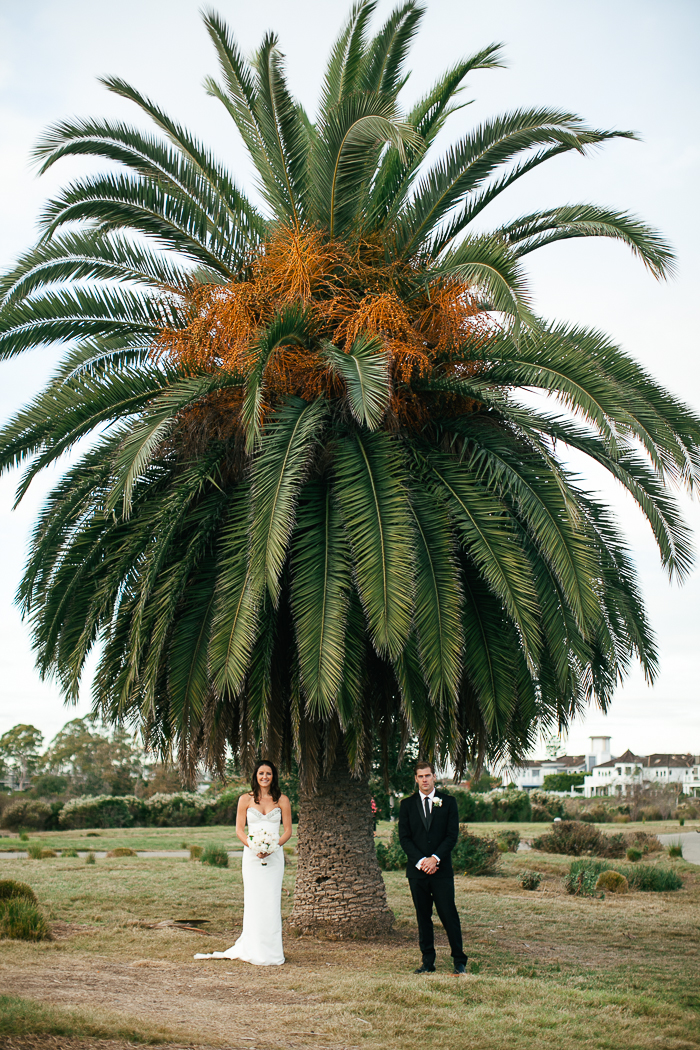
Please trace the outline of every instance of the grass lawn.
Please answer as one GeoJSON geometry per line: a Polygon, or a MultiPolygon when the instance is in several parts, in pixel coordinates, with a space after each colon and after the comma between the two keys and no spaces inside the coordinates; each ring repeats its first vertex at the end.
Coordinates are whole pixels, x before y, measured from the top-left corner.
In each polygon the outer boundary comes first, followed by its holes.
{"type": "MultiPolygon", "coordinates": [[[[662,857],[656,862],[671,863],[684,877],[684,889],[667,894],[637,893],[601,900],[572,898],[564,892],[562,882],[569,858],[532,853],[503,856],[501,874],[487,878],[457,877],[457,898],[471,964],[468,978],[454,979],[444,936],[438,935],[438,974],[417,978],[411,971],[418,961],[415,921],[403,874],[385,873],[389,900],[397,919],[394,933],[380,942],[329,942],[285,935],[286,966],[260,970],[235,961],[194,962],[192,954],[232,945],[240,929],[243,899],[239,860],[222,870],[183,860],[150,858],[102,860],[91,866],[77,860],[0,860],[0,875],[31,883],[53,924],[55,940],[39,944],[0,941],[0,1038],[38,1031],[147,1041],[170,1040],[220,1047],[404,1048],[477,1046],[480,1050],[594,1050],[700,1049],[700,907],[700,867],[662,857]],[[147,924],[185,918],[209,920],[207,936],[147,924]],[[545,877],[538,892],[522,891],[516,876],[524,868],[540,870],[545,877]]],[[[181,842],[229,841],[231,828],[104,832],[104,839],[84,839],[79,832],[40,836],[48,845],[133,844],[141,833],[157,848],[177,848],[181,842]]],[[[282,913],[290,913],[296,860],[287,857],[282,913]]]]}

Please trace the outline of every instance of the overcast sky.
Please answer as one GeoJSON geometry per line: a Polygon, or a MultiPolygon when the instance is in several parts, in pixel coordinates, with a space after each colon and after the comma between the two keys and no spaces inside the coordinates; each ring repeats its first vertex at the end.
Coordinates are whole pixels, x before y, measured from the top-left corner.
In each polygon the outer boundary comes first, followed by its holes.
{"type": "MultiPolygon", "coordinates": [[[[484,227],[541,207],[586,200],[632,211],[661,229],[678,251],[678,277],[659,285],[621,246],[601,241],[568,241],[529,256],[532,287],[540,314],[604,329],[670,388],[700,408],[697,308],[700,279],[697,193],[700,182],[700,95],[697,69],[700,5],[694,0],[489,0],[488,4],[454,0],[427,0],[427,16],[409,62],[412,75],[405,91],[406,107],[450,64],[494,41],[503,41],[509,68],[473,74],[464,97],[475,101],[455,116],[443,137],[443,145],[473,123],[512,108],[545,105],[577,111],[594,126],[637,130],[643,142],[617,141],[587,159],[568,155],[538,169],[484,213],[484,227]]],[[[229,119],[200,86],[205,73],[215,72],[214,55],[193,0],[0,0],[0,268],[35,239],[35,223],[43,201],[88,164],[70,160],[38,180],[30,164],[31,149],[45,126],[68,116],[116,116],[142,124],[138,112],[106,92],[95,78],[109,74],[122,76],[155,98],[214,149],[245,185],[251,173],[229,119]]],[[[613,488],[605,489],[621,516],[635,554],[661,654],[661,673],[651,689],[635,671],[618,691],[609,715],[593,710],[571,729],[569,753],[585,752],[588,734],[610,734],[613,752],[700,751],[700,578],[697,568],[683,588],[668,585],[647,527],[613,488]]],[[[65,710],[55,685],[41,682],[34,668],[28,631],[13,603],[32,522],[52,478],[35,487],[18,511],[11,511],[17,477],[0,480],[0,733],[18,722],[32,722],[50,739],[66,720],[89,710],[89,682],[78,709],[65,710]]],[[[350,5],[329,0],[257,1],[219,0],[215,7],[229,21],[245,51],[251,51],[270,27],[279,34],[293,91],[313,111],[327,51],[350,5]]],[[[58,356],[55,350],[0,364],[0,420],[19,409],[51,373],[58,356]]],[[[697,539],[700,532],[698,503],[685,505],[697,539]]],[[[588,474],[587,483],[598,488],[602,479],[588,474]]],[[[385,15],[393,5],[381,2],[378,14],[385,15]]]]}

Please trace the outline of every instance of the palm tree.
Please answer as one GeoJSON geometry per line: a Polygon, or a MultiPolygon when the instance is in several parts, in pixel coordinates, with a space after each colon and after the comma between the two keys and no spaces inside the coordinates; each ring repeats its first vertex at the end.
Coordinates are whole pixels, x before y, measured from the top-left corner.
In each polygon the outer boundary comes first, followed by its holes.
{"type": "Polygon", "coordinates": [[[564,459],[572,448],[603,467],[630,492],[651,525],[667,572],[682,579],[691,564],[689,537],[668,487],[697,484],[700,421],[601,333],[538,319],[528,294],[522,258],[561,238],[603,236],[624,242],[658,279],[669,273],[673,255],[660,236],[630,215],[583,203],[524,215],[488,234],[473,232],[473,221],[506,188],[546,161],[631,133],[590,129],[577,115],[558,110],[517,110],[481,124],[434,162],[428,155],[470,71],[500,66],[501,47],[493,44],[447,71],[408,112],[398,109],[407,51],[423,12],[415,0],[401,4],[373,37],[368,30],[375,3],[357,3],[331,52],[315,120],[289,94],[275,36],[266,36],[252,62],[244,60],[227,26],[211,11],[204,20],[219,58],[222,80],[205,82],[234,120],[255,165],[260,206],[252,202],[210,152],[152,101],[118,78],[103,83],[152,118],[156,134],[101,120],[68,120],[47,131],[36,152],[44,171],[66,156],[86,155],[110,161],[108,173],[77,179],[45,207],[42,238],[1,282],[0,352],[7,357],[50,342],[69,346],[47,388],[3,429],[1,466],[27,465],[18,500],[37,473],[89,438],[53,490],[36,524],[18,600],[31,621],[40,673],[57,676],[67,699],[75,698],[89,651],[101,646],[93,705],[108,722],[140,725],[148,742],[191,774],[200,760],[220,769],[228,748],[248,764],[259,753],[302,767],[303,789],[294,921],[301,930],[329,926],[338,933],[385,929],[391,919],[374,855],[367,778],[374,737],[417,734],[424,754],[456,765],[521,756],[541,727],[563,727],[592,700],[603,708],[634,657],[652,679],[657,658],[629,554],[607,507],[576,482],[564,459]],[[517,393],[534,388],[546,395],[538,408],[517,393]]]}

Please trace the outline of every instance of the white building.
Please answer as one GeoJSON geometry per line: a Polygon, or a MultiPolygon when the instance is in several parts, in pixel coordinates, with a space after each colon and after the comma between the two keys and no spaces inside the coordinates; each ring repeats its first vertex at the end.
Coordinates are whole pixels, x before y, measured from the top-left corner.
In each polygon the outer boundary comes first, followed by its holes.
{"type": "MultiPolygon", "coordinates": [[[[564,755],[553,758],[526,760],[521,767],[514,768],[511,775],[508,779],[521,790],[544,790],[544,779],[548,774],[563,773],[586,773],[599,764],[611,759],[610,744],[611,737],[591,737],[588,754],[573,756],[564,755]]],[[[572,794],[582,794],[582,787],[571,789],[572,794]]]]}
{"type": "Polygon", "coordinates": [[[582,772],[586,772],[586,756],[564,756],[553,758],[526,760],[521,767],[514,768],[509,776],[505,778],[508,782],[513,783],[521,790],[544,790],[544,777],[551,774],[582,772]]]}
{"type": "Polygon", "coordinates": [[[647,756],[638,756],[628,750],[619,757],[595,765],[584,781],[584,798],[624,796],[635,788],[647,788],[669,784],[677,785],[678,792],[700,797],[700,756],[689,754],[654,754],[647,756]]]}
{"type": "Polygon", "coordinates": [[[571,794],[583,794],[585,798],[625,796],[634,788],[673,784],[680,793],[700,798],[700,755],[686,754],[654,754],[647,756],[636,755],[628,750],[617,758],[613,758],[610,747],[611,737],[591,737],[587,755],[527,760],[506,778],[522,790],[544,789],[544,778],[551,773],[586,772],[583,788],[571,788],[571,794]]]}

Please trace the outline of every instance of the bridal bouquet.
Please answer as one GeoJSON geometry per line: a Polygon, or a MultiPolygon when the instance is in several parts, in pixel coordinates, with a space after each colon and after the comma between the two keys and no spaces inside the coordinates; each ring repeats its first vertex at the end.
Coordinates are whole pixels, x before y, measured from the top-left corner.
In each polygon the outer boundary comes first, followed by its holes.
{"type": "MultiPolygon", "coordinates": [[[[249,831],[248,836],[248,845],[255,855],[262,853],[270,854],[275,852],[280,848],[278,840],[279,836],[275,830],[265,827],[256,827],[253,831],[249,831]]],[[[261,865],[265,866],[267,862],[264,858],[261,865]]]]}

